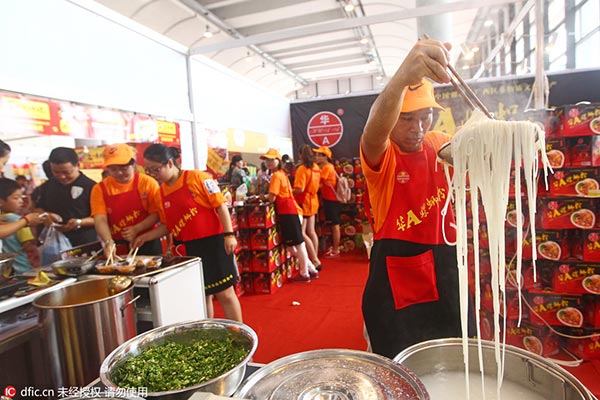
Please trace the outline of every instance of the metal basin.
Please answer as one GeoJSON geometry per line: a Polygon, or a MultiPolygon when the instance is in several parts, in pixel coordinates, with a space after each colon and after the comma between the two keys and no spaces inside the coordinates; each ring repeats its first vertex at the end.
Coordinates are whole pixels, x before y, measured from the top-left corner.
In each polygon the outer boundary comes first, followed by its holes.
{"type": "Polygon", "coordinates": [[[260,400],[361,400],[365,399],[378,400],[430,399],[425,388],[417,377],[406,368],[380,355],[354,350],[332,349],[310,351],[291,355],[275,361],[263,367],[248,378],[233,397],[260,400]]]}
{"type": "Polygon", "coordinates": [[[248,347],[249,351],[245,358],[237,365],[222,375],[205,382],[178,390],[155,392],[148,392],[144,397],[159,399],[187,399],[196,392],[209,392],[217,395],[228,396],[234,393],[244,377],[246,365],[256,350],[258,343],[258,338],[255,332],[248,326],[235,321],[220,319],[208,319],[204,320],[179,323],[156,328],[141,334],[124,343],[113,351],[103,362],[100,369],[100,378],[103,384],[110,390],[117,390],[118,386],[114,382],[114,372],[124,363],[127,358],[140,354],[149,348],[159,346],[169,341],[185,344],[189,344],[197,340],[197,332],[208,333],[218,341],[229,337],[241,346],[248,347]]]}
{"type": "MultiPolygon", "coordinates": [[[[505,385],[520,389],[525,393],[518,398],[522,400],[533,399],[556,400],[590,400],[595,399],[580,381],[561,367],[533,353],[510,345],[506,345],[503,390],[505,385]]],[[[465,381],[464,372],[462,338],[449,338],[423,342],[412,346],[399,353],[394,359],[414,372],[423,382],[433,397],[442,390],[446,400],[466,399],[464,386],[465,381]],[[463,395],[457,397],[451,395],[449,387],[456,384],[463,395]],[[444,383],[455,378],[451,385],[444,383]]],[[[471,377],[471,399],[483,398],[481,392],[477,393],[473,386],[481,388],[478,357],[477,340],[471,338],[468,343],[469,353],[469,370],[471,377]]],[[[482,340],[483,363],[485,376],[496,382],[496,365],[493,342],[482,340]]],[[[517,398],[503,395],[503,399],[517,398]]],[[[492,396],[487,398],[495,398],[495,389],[492,396]]]]}
{"type": "Polygon", "coordinates": [[[80,257],[71,259],[59,260],[52,263],[51,267],[56,274],[64,276],[71,276],[75,277],[86,273],[94,267],[96,261],[91,260],[87,257],[80,257]]]}

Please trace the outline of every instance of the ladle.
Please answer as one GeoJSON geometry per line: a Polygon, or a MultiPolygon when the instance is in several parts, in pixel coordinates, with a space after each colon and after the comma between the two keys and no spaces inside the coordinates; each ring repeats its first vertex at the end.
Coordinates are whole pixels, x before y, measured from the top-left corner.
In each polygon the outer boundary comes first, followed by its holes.
{"type": "Polygon", "coordinates": [[[108,292],[110,296],[115,295],[122,292],[122,291],[126,290],[134,283],[134,279],[123,275],[119,275],[112,277],[108,283],[108,292]]]}

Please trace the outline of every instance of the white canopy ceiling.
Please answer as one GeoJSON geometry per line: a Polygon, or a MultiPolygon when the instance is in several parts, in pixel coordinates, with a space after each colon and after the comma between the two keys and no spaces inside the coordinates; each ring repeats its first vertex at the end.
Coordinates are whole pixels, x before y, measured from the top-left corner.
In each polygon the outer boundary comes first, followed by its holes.
{"type": "Polygon", "coordinates": [[[505,0],[454,1],[446,0],[195,0],[96,0],[101,4],[185,46],[192,55],[203,55],[229,68],[280,95],[294,97],[305,88],[318,83],[332,82],[352,84],[351,80],[360,78],[371,86],[363,89],[378,89],[394,72],[421,33],[428,33],[435,38],[451,41],[457,50],[454,56],[459,57],[461,46],[472,46],[487,33],[482,21],[494,16],[497,10],[515,1],[505,0]]]}

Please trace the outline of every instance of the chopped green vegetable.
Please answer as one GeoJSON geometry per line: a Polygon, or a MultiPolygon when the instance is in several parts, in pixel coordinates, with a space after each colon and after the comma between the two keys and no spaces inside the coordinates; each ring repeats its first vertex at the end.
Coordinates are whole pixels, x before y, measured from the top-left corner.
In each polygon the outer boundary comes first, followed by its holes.
{"type": "Polygon", "coordinates": [[[251,346],[249,340],[242,341],[238,338],[227,336],[218,340],[203,338],[198,338],[192,343],[186,344],[170,341],[155,347],[148,348],[138,355],[128,358],[111,374],[111,378],[118,387],[127,388],[147,387],[148,392],[159,392],[177,390],[200,384],[223,374],[237,366],[249,353],[251,346]]]}

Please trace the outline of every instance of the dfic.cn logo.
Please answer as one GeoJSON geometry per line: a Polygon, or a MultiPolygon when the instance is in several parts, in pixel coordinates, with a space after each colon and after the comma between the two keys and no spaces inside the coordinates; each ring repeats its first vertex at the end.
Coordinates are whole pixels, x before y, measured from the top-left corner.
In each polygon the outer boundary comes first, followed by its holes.
{"type": "Polygon", "coordinates": [[[12,398],[16,396],[17,391],[15,387],[11,386],[6,386],[4,390],[4,396],[8,398],[12,398]]]}

